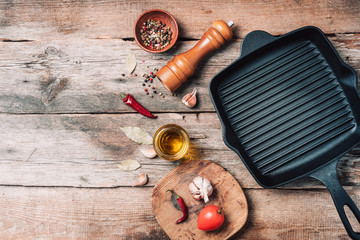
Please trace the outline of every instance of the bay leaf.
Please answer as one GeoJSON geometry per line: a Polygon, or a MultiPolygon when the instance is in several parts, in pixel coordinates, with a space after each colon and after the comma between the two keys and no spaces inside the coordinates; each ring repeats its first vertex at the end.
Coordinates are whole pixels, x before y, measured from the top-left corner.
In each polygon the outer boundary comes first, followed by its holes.
{"type": "Polygon", "coordinates": [[[181,211],[181,208],[177,200],[174,195],[171,195],[171,201],[176,209],[181,211]]]}
{"type": "Polygon", "coordinates": [[[140,144],[152,144],[153,140],[149,133],[138,127],[122,127],[124,128],[120,128],[125,134],[127,137],[136,142],[140,144]]]}
{"type": "Polygon", "coordinates": [[[121,169],[125,171],[132,171],[137,169],[141,167],[141,166],[138,161],[132,160],[125,160],[123,161],[117,166],[121,169]]]}
{"type": "Polygon", "coordinates": [[[134,71],[137,63],[136,62],[136,58],[134,53],[132,52],[130,52],[127,57],[126,60],[126,67],[130,75],[133,71],[134,71]]]}

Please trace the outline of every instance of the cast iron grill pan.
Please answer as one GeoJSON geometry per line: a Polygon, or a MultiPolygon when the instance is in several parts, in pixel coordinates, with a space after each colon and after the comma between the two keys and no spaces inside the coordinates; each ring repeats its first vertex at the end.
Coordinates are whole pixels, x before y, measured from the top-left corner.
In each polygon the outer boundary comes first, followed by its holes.
{"type": "Polygon", "coordinates": [[[275,37],[263,31],[256,31],[248,34],[243,41],[241,57],[213,78],[210,84],[210,93],[214,105],[223,126],[224,142],[239,155],[258,183],[264,187],[276,187],[301,177],[308,176],[318,179],[326,185],[331,193],[340,216],[349,235],[360,240],[360,234],[353,231],[344,211],[344,205],[348,206],[360,222],[360,212],[351,199],[343,189],[336,176],[336,168],[338,159],[352,148],[360,143],[359,114],[360,101],[355,71],[343,62],[329,41],[319,29],[314,27],[305,27],[279,37],[275,37]]]}

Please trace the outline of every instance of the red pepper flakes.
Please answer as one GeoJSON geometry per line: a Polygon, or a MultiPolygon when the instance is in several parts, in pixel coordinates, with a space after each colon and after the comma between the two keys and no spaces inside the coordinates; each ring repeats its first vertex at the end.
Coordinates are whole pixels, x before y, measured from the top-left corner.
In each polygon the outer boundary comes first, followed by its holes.
{"type": "Polygon", "coordinates": [[[143,90],[146,92],[149,90],[145,89],[143,90]]]}

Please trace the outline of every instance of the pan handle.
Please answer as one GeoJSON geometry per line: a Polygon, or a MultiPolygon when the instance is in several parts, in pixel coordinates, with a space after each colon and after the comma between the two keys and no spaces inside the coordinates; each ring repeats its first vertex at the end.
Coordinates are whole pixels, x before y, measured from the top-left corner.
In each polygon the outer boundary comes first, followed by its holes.
{"type": "Polygon", "coordinates": [[[248,54],[255,50],[256,50],[277,39],[278,38],[264,31],[258,30],[251,32],[247,34],[243,40],[241,48],[241,57],[243,57],[248,54]]]}
{"type": "Polygon", "coordinates": [[[360,239],[360,233],[354,231],[346,215],[344,207],[348,206],[358,221],[360,223],[360,212],[356,205],[341,185],[338,179],[336,172],[337,165],[338,161],[335,160],[310,174],[310,177],[317,179],[323,183],[327,187],[331,194],[333,200],[337,209],[338,213],[349,236],[353,239],[360,239]]]}

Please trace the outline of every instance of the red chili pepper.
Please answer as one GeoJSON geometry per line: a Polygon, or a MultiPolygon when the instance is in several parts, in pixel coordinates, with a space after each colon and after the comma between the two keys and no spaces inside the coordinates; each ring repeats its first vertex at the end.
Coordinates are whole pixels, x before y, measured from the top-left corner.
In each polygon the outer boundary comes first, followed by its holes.
{"type": "Polygon", "coordinates": [[[184,201],[179,195],[174,192],[174,190],[168,190],[166,191],[170,191],[174,196],[179,204],[183,214],[183,216],[175,222],[178,224],[186,220],[188,216],[188,209],[184,201]]]}
{"type": "Polygon", "coordinates": [[[125,97],[125,94],[121,93],[122,99],[123,97],[123,102],[128,105],[141,114],[145,116],[154,119],[158,117],[156,116],[151,113],[140,104],[129,94],[128,93],[125,97]]]}

